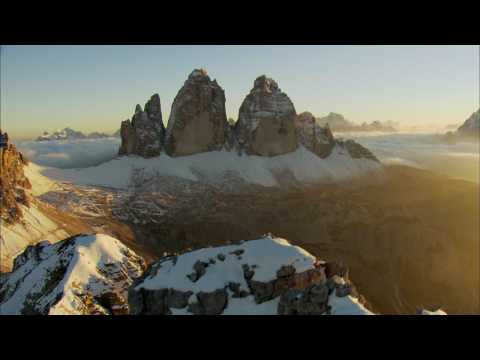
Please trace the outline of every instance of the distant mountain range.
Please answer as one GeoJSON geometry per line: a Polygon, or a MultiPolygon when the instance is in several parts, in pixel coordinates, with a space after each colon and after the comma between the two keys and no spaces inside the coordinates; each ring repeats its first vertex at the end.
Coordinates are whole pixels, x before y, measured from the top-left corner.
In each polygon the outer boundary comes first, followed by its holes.
{"type": "Polygon", "coordinates": [[[74,130],[68,127],[61,130],[57,130],[51,134],[44,130],[43,134],[37,137],[36,141],[66,140],[89,139],[96,139],[112,137],[120,137],[120,130],[118,130],[114,133],[110,135],[105,133],[99,132],[94,132],[87,134],[82,133],[84,132],[74,130]]]}
{"type": "Polygon", "coordinates": [[[395,132],[397,124],[391,121],[382,122],[378,121],[374,121],[369,124],[365,122],[360,125],[347,120],[343,115],[331,112],[327,116],[315,119],[319,126],[324,126],[328,125],[332,131],[340,132],[353,131],[370,131],[391,132],[395,132]]]}

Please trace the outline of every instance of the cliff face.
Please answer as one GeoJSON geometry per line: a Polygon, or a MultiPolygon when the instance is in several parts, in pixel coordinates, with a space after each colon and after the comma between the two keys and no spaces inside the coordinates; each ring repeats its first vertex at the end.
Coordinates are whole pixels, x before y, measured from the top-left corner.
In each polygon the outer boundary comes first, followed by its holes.
{"type": "Polygon", "coordinates": [[[28,163],[22,153],[17,150],[14,145],[9,142],[8,134],[0,131],[0,135],[5,140],[4,145],[0,150],[0,185],[1,207],[1,218],[8,223],[14,223],[21,219],[23,214],[20,204],[29,207],[30,203],[28,195],[25,190],[31,188],[30,182],[24,173],[24,166],[28,163]]]}
{"type": "Polygon", "coordinates": [[[318,124],[314,116],[310,112],[305,112],[298,115],[296,121],[296,125],[298,133],[299,142],[312,152],[322,158],[329,156],[335,144],[335,140],[331,131],[328,126],[323,127],[318,124]]]}
{"type": "Polygon", "coordinates": [[[236,133],[240,149],[250,155],[271,156],[279,155],[291,152],[297,148],[298,144],[295,127],[296,112],[293,103],[286,94],[282,92],[275,81],[263,75],[257,78],[254,83],[254,86],[241,105],[239,112],[239,118],[236,124],[236,133]]]}
{"type": "Polygon", "coordinates": [[[152,157],[160,155],[161,150],[164,142],[165,133],[165,129],[162,118],[160,99],[159,94],[154,94],[146,104],[144,110],[137,104],[132,120],[126,120],[121,123],[120,135],[122,140],[121,146],[119,150],[119,155],[126,155],[133,154],[145,157],[152,157]]]}
{"type": "Polygon", "coordinates": [[[167,153],[171,156],[175,157],[222,149],[225,142],[225,130],[228,125],[225,108],[225,96],[224,91],[215,80],[212,81],[205,70],[200,70],[196,69],[189,76],[184,85],[179,91],[173,103],[168,124],[165,146],[167,153]]]}

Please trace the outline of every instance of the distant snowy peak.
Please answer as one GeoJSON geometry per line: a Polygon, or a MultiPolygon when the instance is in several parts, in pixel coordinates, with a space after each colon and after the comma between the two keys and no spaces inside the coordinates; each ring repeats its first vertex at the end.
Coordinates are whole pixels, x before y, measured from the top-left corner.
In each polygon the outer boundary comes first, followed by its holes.
{"type": "Polygon", "coordinates": [[[67,127],[62,130],[57,130],[51,134],[45,130],[36,140],[39,141],[66,140],[92,139],[106,138],[111,136],[104,133],[98,132],[93,132],[87,135],[80,131],[77,131],[67,127]]]}
{"type": "Polygon", "coordinates": [[[129,311],[126,297],[128,288],[134,279],[140,276],[144,270],[145,264],[144,260],[116,239],[100,234],[75,236],[52,245],[44,242],[29,247],[19,256],[15,259],[13,271],[0,279],[0,314],[61,314],[65,315],[82,314],[127,314],[129,311]]]}
{"type": "Polygon", "coordinates": [[[243,242],[233,245],[201,249],[176,256],[166,257],[151,265],[142,277],[135,281],[129,292],[129,301],[132,314],[215,315],[251,315],[336,314],[366,315],[372,313],[364,307],[353,285],[346,279],[348,271],[344,266],[338,263],[327,263],[318,260],[300,247],[293,246],[286,240],[269,236],[260,239],[243,242]]]}

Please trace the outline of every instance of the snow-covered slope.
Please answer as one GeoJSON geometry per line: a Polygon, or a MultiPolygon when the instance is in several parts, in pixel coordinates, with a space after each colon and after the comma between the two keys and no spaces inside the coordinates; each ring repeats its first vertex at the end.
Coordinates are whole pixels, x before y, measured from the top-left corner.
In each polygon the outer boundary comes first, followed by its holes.
{"type": "Polygon", "coordinates": [[[172,314],[177,315],[202,314],[246,315],[250,314],[263,315],[286,314],[353,314],[358,315],[371,314],[355,296],[356,292],[351,284],[339,276],[344,274],[346,270],[336,263],[327,263],[320,261],[304,250],[283,239],[266,236],[260,239],[244,242],[234,245],[200,249],[177,256],[164,258],[153,264],[142,278],[136,280],[129,293],[129,302],[133,314],[172,314]]]}
{"type": "Polygon", "coordinates": [[[194,181],[200,180],[212,183],[222,182],[226,175],[233,176],[252,184],[266,186],[279,186],[276,175],[286,171],[291,173],[297,181],[307,184],[322,182],[334,182],[346,181],[356,177],[373,174],[377,177],[382,174],[382,165],[375,161],[367,159],[355,159],[350,156],[347,150],[337,145],[329,157],[322,159],[301,146],[294,152],[273,157],[247,156],[238,156],[235,152],[221,151],[215,151],[180,157],[172,158],[164,154],[154,158],[147,159],[135,156],[124,156],[93,167],[78,169],[43,169],[43,174],[53,179],[84,185],[94,185],[122,189],[126,189],[132,181],[132,174],[140,174],[145,179],[160,176],[172,176],[194,181]]]}
{"type": "Polygon", "coordinates": [[[54,181],[53,181],[47,177],[42,175],[42,171],[46,168],[31,162],[28,165],[24,166],[24,170],[25,176],[29,179],[32,186],[30,193],[35,196],[39,196],[50,191],[60,190],[60,186],[54,181]]]}
{"type": "Polygon", "coordinates": [[[42,241],[56,242],[70,235],[65,230],[61,228],[33,204],[29,207],[22,206],[23,218],[18,222],[14,224],[3,224],[0,228],[0,269],[5,270],[11,268],[13,259],[29,245],[42,241]]]}
{"type": "Polygon", "coordinates": [[[106,235],[97,234],[77,236],[67,239],[52,245],[44,242],[28,247],[22,255],[16,258],[13,272],[0,279],[0,314],[123,314],[128,313],[128,305],[126,301],[126,292],[133,279],[141,275],[145,266],[144,260],[117,240],[106,235]]]}
{"type": "Polygon", "coordinates": [[[55,242],[64,239],[74,233],[73,228],[70,217],[64,214],[58,213],[55,209],[48,206],[36,197],[51,191],[57,191],[61,187],[55,182],[40,174],[43,168],[31,162],[23,167],[25,175],[29,180],[31,184],[31,188],[26,190],[30,197],[29,207],[20,204],[23,216],[16,223],[2,223],[0,229],[0,270],[7,271],[11,269],[14,258],[28,246],[42,241],[55,242]],[[57,215],[57,221],[52,220],[52,215],[57,215]],[[59,218],[66,223],[61,223],[59,218]]]}

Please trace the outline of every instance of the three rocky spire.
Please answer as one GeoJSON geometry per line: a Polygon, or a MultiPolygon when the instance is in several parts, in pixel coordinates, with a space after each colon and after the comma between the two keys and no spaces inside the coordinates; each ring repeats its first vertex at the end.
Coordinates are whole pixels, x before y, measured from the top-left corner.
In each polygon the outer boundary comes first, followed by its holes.
{"type": "Polygon", "coordinates": [[[274,80],[262,75],[255,80],[253,88],[244,100],[240,108],[238,121],[232,125],[227,120],[225,105],[225,93],[215,80],[211,80],[206,71],[202,69],[195,69],[189,76],[173,101],[167,128],[163,125],[159,94],[153,95],[143,109],[137,104],[132,120],[123,121],[121,127],[122,144],[119,150],[120,155],[134,154],[146,157],[158,156],[163,151],[172,157],[181,156],[222,149],[233,150],[249,155],[268,156],[276,156],[294,151],[301,143],[319,156],[328,156],[335,140],[328,129],[317,127],[313,137],[310,130],[311,124],[306,129],[309,135],[299,136],[299,132],[304,131],[304,122],[298,122],[295,107],[287,95],[283,93],[274,80]],[[315,150],[319,148],[318,141],[322,144],[320,152],[315,150]]]}

